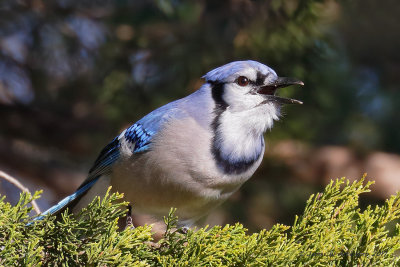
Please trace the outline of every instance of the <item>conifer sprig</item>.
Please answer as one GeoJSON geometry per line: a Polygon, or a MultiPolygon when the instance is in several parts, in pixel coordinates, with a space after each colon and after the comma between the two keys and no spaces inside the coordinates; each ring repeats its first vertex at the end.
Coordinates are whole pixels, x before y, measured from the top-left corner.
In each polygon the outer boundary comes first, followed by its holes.
{"type": "Polygon", "coordinates": [[[400,192],[391,197],[382,205],[373,207],[369,206],[364,210],[359,209],[359,195],[370,191],[371,182],[364,183],[364,176],[360,181],[350,182],[343,178],[331,182],[322,193],[312,195],[308,200],[303,214],[295,218],[293,226],[277,224],[270,229],[251,234],[240,224],[209,227],[188,230],[177,228],[179,220],[174,214],[174,208],[165,219],[167,229],[164,238],[156,243],[152,243],[151,226],[144,226],[120,231],[118,227],[118,218],[124,215],[127,203],[121,201],[123,195],[116,193],[112,194],[108,193],[102,199],[96,198],[89,206],[76,216],[64,212],[58,220],[53,216],[48,216],[27,226],[31,219],[29,215],[32,209],[29,204],[34,199],[39,198],[40,192],[36,192],[32,197],[29,193],[21,193],[19,203],[13,206],[6,202],[4,197],[0,198],[0,266],[38,266],[42,265],[63,266],[234,266],[260,266],[264,265],[283,266],[400,266],[400,227],[398,223],[400,216],[400,192]]]}

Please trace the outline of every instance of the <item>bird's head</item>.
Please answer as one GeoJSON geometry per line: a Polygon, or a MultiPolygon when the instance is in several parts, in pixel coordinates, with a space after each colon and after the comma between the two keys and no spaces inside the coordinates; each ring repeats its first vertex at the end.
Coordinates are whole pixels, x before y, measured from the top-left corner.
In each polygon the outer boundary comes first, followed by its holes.
{"type": "Polygon", "coordinates": [[[232,62],[217,68],[207,73],[203,77],[213,88],[213,98],[220,104],[230,108],[231,112],[250,110],[262,106],[268,106],[271,110],[275,110],[278,114],[281,104],[303,104],[298,100],[277,96],[276,92],[278,89],[292,85],[303,85],[302,81],[292,78],[278,77],[275,71],[265,65],[255,61],[247,60],[249,61],[238,61],[232,62]]]}

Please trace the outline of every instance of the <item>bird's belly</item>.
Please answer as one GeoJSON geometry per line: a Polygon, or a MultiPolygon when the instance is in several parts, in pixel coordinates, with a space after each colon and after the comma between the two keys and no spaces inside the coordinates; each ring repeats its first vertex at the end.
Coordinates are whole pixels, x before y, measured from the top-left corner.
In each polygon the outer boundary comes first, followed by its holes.
{"type": "Polygon", "coordinates": [[[140,174],[136,171],[129,171],[126,173],[119,172],[112,175],[111,179],[111,183],[113,190],[124,193],[124,198],[131,203],[133,210],[137,213],[157,216],[166,216],[172,207],[177,208],[177,214],[181,220],[190,220],[195,221],[208,213],[213,208],[217,206],[229,197],[233,191],[224,192],[222,188],[209,188],[198,182],[189,174],[181,172],[161,173],[153,172],[140,174]],[[176,179],[177,175],[181,178],[176,179]]]}
{"type": "Polygon", "coordinates": [[[181,220],[194,222],[208,214],[211,210],[219,205],[223,202],[243,184],[246,180],[250,178],[259,164],[258,161],[248,172],[237,177],[230,175],[225,175],[215,167],[211,166],[202,166],[199,168],[187,168],[183,162],[177,158],[166,162],[158,161],[154,162],[156,156],[152,155],[140,157],[133,161],[128,161],[121,166],[117,167],[111,176],[111,183],[113,190],[124,193],[125,200],[130,202],[134,212],[160,218],[167,215],[171,207],[178,208],[176,213],[181,220]]]}
{"type": "Polygon", "coordinates": [[[154,136],[151,149],[144,153],[129,155],[123,159],[114,167],[111,177],[111,184],[114,190],[124,193],[126,200],[131,203],[134,211],[163,216],[167,215],[171,207],[177,208],[177,214],[181,220],[189,220],[196,221],[224,201],[246,181],[250,178],[261,162],[262,156],[244,172],[239,174],[227,174],[217,165],[211,152],[211,142],[213,137],[209,130],[198,124],[194,119],[189,119],[170,122],[161,134],[154,136]],[[175,129],[186,129],[179,131],[175,129]]]}

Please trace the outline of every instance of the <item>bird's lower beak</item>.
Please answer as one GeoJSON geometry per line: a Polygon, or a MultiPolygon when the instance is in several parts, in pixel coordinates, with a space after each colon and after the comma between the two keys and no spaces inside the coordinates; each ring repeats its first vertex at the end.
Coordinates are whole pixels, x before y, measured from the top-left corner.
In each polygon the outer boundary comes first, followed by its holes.
{"type": "Polygon", "coordinates": [[[257,90],[257,93],[263,95],[267,96],[269,101],[275,101],[282,104],[303,104],[303,102],[295,99],[286,98],[278,96],[275,95],[277,89],[287,87],[293,85],[303,85],[305,84],[301,81],[295,78],[281,77],[277,77],[279,78],[272,83],[261,87],[257,90]]]}

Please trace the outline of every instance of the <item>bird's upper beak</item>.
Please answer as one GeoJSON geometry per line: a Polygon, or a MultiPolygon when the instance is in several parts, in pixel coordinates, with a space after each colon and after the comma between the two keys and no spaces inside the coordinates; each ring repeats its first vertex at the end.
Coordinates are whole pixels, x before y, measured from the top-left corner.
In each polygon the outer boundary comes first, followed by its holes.
{"type": "Polygon", "coordinates": [[[295,99],[286,98],[278,96],[275,95],[276,90],[280,88],[287,87],[291,85],[303,85],[305,84],[301,81],[295,78],[282,77],[278,77],[278,79],[274,81],[275,82],[260,87],[257,91],[257,93],[263,95],[268,96],[268,100],[273,101],[275,101],[282,104],[303,104],[303,102],[295,99]]]}

